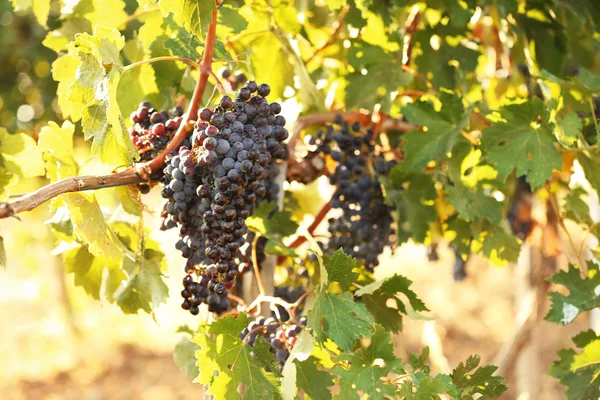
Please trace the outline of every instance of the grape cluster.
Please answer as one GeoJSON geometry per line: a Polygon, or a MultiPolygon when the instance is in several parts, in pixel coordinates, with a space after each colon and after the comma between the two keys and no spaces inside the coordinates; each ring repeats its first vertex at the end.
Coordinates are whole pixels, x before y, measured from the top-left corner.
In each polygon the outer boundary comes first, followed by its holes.
{"type": "Polygon", "coordinates": [[[257,336],[261,336],[271,346],[270,351],[274,353],[279,363],[280,370],[282,369],[291,351],[297,340],[297,335],[306,327],[307,321],[307,317],[302,317],[298,320],[298,324],[290,322],[283,322],[274,316],[267,318],[260,316],[250,322],[248,326],[240,333],[239,338],[250,346],[254,346],[257,336]]]}
{"type": "Polygon", "coordinates": [[[148,161],[153,159],[161,150],[165,148],[181,124],[183,113],[182,107],[177,107],[170,112],[164,111],[159,111],[153,108],[151,102],[145,101],[138,105],[138,109],[130,114],[130,119],[133,125],[129,130],[130,137],[134,145],[138,150],[141,161],[148,161]]]}
{"type": "Polygon", "coordinates": [[[166,167],[162,196],[167,199],[165,210],[168,215],[163,225],[167,228],[178,226],[181,238],[176,245],[186,259],[183,296],[184,300],[182,307],[197,315],[199,303],[207,303],[210,311],[219,313],[228,310],[227,293],[234,285],[241,263],[245,256],[240,250],[247,241],[248,229],[244,220],[254,212],[258,200],[265,197],[268,191],[267,183],[271,166],[286,157],[286,147],[281,143],[288,138],[284,117],[280,116],[281,106],[277,103],[268,103],[266,99],[270,91],[270,86],[249,81],[239,91],[235,100],[225,95],[214,110],[204,108],[199,111],[197,124],[189,142],[181,146],[177,154],[170,158],[166,167]]]}
{"type": "Polygon", "coordinates": [[[378,257],[386,246],[392,245],[393,239],[393,207],[385,204],[380,178],[386,177],[396,162],[387,160],[375,142],[372,130],[363,131],[357,122],[351,127],[338,116],[334,125],[329,125],[326,130],[309,139],[309,144],[317,148],[313,151],[322,156],[331,158],[335,167],[329,174],[329,182],[336,187],[332,201],[332,208],[342,210],[341,216],[328,219],[331,237],[324,247],[326,252],[332,252],[340,248],[346,253],[360,260],[368,270],[372,271],[378,264],[378,257]]]}

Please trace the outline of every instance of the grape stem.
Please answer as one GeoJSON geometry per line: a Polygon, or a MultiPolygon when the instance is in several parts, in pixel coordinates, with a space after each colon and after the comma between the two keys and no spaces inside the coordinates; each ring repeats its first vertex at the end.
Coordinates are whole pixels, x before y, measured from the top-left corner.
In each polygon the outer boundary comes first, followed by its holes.
{"type": "Polygon", "coordinates": [[[179,148],[187,135],[193,128],[200,103],[204,94],[208,79],[212,71],[212,62],[216,37],[217,12],[216,10],[212,12],[212,18],[206,37],[205,49],[199,64],[200,75],[187,111],[179,128],[170,142],[155,158],[145,163],[140,163],[114,174],[107,175],[70,177],[43,187],[14,201],[0,204],[0,219],[14,216],[22,212],[32,210],[49,200],[61,194],[73,192],[134,184],[149,181],[152,173],[161,169],[164,165],[165,157],[173,151],[179,148]]]}
{"type": "Polygon", "coordinates": [[[309,292],[307,290],[303,295],[299,297],[297,301],[293,303],[289,303],[282,299],[274,296],[259,295],[246,309],[247,312],[250,312],[258,307],[258,305],[265,302],[268,303],[280,306],[287,310],[295,310],[302,302],[308,296],[309,292]]]}

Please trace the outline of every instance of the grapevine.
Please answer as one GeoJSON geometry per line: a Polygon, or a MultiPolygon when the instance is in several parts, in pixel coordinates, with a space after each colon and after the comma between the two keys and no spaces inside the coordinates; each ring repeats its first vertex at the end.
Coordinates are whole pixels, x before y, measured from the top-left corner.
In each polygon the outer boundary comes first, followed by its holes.
{"type": "MultiPolygon", "coordinates": [[[[7,299],[19,292],[18,306],[53,293],[60,298],[77,342],[87,335],[80,304],[109,303],[126,314],[147,314],[179,339],[173,358],[197,386],[191,397],[285,399],[305,398],[494,399],[507,394],[550,399],[564,387],[567,400],[597,398],[600,352],[597,319],[580,317],[600,308],[598,197],[600,193],[598,147],[600,104],[599,14],[590,2],[541,1],[399,2],[301,2],[185,0],[127,2],[83,0],[67,4],[43,0],[0,5],[0,54],[4,54],[0,94],[0,221],[0,265],[11,284],[27,275],[26,291],[0,287],[7,299]],[[561,325],[572,324],[583,331],[565,344],[561,325]],[[457,361],[476,338],[481,354],[457,361]],[[537,338],[542,319],[556,324],[545,338],[537,338]],[[47,274],[37,259],[51,259],[59,274],[47,274]],[[540,385],[542,370],[558,379],[540,385]],[[491,269],[497,282],[485,287],[485,276],[491,269]],[[415,330],[429,347],[417,350],[415,330]],[[559,351],[552,364],[541,355],[559,351]]],[[[104,332],[118,327],[106,322],[99,328],[104,332]]]]}

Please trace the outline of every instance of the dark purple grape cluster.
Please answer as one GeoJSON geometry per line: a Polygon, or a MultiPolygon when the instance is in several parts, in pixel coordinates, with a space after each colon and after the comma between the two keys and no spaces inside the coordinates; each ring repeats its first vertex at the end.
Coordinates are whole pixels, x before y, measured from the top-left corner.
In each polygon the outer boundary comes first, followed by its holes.
{"type": "Polygon", "coordinates": [[[289,357],[291,351],[297,340],[297,337],[307,325],[307,317],[302,317],[298,320],[297,324],[291,321],[283,322],[274,316],[267,318],[260,316],[250,322],[248,326],[240,333],[239,338],[250,346],[254,346],[257,337],[260,336],[271,346],[270,351],[274,353],[279,363],[280,371],[289,357]]]}
{"type": "Polygon", "coordinates": [[[167,228],[178,226],[181,239],[176,245],[186,260],[185,271],[189,277],[183,282],[189,282],[182,293],[185,300],[182,306],[193,314],[198,312],[196,304],[207,303],[211,312],[224,312],[228,309],[227,293],[234,285],[244,255],[240,250],[247,241],[248,229],[244,220],[254,212],[258,200],[264,198],[268,192],[269,171],[276,162],[286,157],[286,146],[281,143],[288,138],[288,131],[284,128],[285,118],[280,115],[281,107],[278,103],[269,103],[266,98],[270,92],[270,86],[249,81],[240,90],[235,100],[225,95],[215,109],[202,108],[198,114],[198,120],[189,143],[181,146],[177,154],[170,158],[166,167],[162,196],[168,200],[165,209],[167,216],[163,225],[167,228]],[[197,289],[196,283],[208,291],[197,289]]]}
{"type": "Polygon", "coordinates": [[[356,123],[351,127],[338,116],[334,125],[329,125],[326,130],[309,139],[309,144],[315,147],[314,152],[324,157],[330,157],[335,167],[329,174],[329,182],[336,187],[332,202],[332,208],[342,210],[341,216],[328,219],[331,237],[324,247],[327,253],[341,248],[347,254],[359,259],[370,272],[379,264],[378,258],[385,247],[393,243],[393,214],[394,208],[386,204],[380,181],[387,176],[391,168],[397,163],[393,160],[386,160],[379,147],[375,142],[372,130],[363,131],[360,124],[356,123]]]}
{"type": "Polygon", "coordinates": [[[141,162],[152,160],[159,152],[165,148],[178,129],[182,121],[183,111],[182,107],[177,107],[170,112],[156,110],[149,101],[145,101],[139,104],[136,111],[132,112],[130,119],[133,125],[129,130],[130,137],[134,145],[138,150],[141,162]]]}

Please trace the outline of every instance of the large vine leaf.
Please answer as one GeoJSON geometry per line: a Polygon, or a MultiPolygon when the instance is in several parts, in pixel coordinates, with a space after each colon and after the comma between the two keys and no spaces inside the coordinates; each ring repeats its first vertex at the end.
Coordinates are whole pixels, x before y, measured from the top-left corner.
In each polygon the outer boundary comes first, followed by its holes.
{"type": "Polygon", "coordinates": [[[184,370],[190,379],[193,379],[197,377],[199,373],[198,367],[196,365],[195,353],[200,347],[192,341],[190,337],[187,335],[176,344],[173,356],[175,364],[180,368],[184,370]]]}
{"type": "Polygon", "coordinates": [[[549,120],[549,113],[540,99],[535,98],[529,101],[518,104],[513,104],[503,107],[500,112],[505,121],[496,123],[485,129],[482,139],[482,147],[487,153],[487,160],[494,164],[500,175],[506,177],[515,170],[518,176],[526,175],[526,180],[534,189],[540,186],[552,177],[552,171],[562,169],[562,156],[554,147],[555,139],[553,133],[553,127],[549,120]]]}
{"type": "Polygon", "coordinates": [[[277,370],[275,356],[269,351],[269,345],[261,338],[257,339],[254,346],[249,346],[239,339],[240,332],[248,325],[249,319],[245,314],[240,314],[236,317],[230,316],[216,320],[209,326],[203,327],[193,340],[199,347],[195,354],[200,372],[195,381],[208,387],[207,393],[221,399],[241,399],[238,389],[241,384],[245,385],[244,398],[261,400],[279,398],[279,383],[274,373],[264,371],[267,366],[272,370],[277,370]]]}
{"type": "Polygon", "coordinates": [[[504,382],[504,378],[493,375],[497,368],[496,366],[490,365],[479,367],[481,359],[479,355],[475,355],[468,358],[464,363],[462,362],[454,369],[450,376],[454,385],[460,392],[460,399],[465,398],[471,398],[474,394],[479,394],[484,398],[494,398],[498,397],[508,389],[504,382]]]}
{"type": "Polygon", "coordinates": [[[54,182],[68,177],[77,175],[78,170],[78,166],[73,157],[73,135],[76,127],[68,120],[60,126],[52,121],[46,126],[41,129],[38,138],[38,149],[42,152],[45,163],[46,175],[50,180],[54,182]]]}
{"type": "Polygon", "coordinates": [[[130,259],[134,259],[134,255],[119,239],[106,221],[98,203],[93,194],[75,193],[61,195],[61,199],[68,205],[71,220],[75,232],[82,242],[88,245],[90,253],[94,255],[102,255],[109,258],[121,258],[126,257],[130,259]]]}
{"type": "Polygon", "coordinates": [[[358,339],[372,336],[373,318],[364,304],[359,304],[354,302],[352,295],[348,292],[338,295],[332,294],[323,289],[316,290],[316,297],[311,311],[308,315],[308,326],[314,331],[315,337],[320,343],[324,343],[327,339],[331,339],[337,344],[339,348],[346,352],[350,352],[358,339]]]}
{"type": "Polygon", "coordinates": [[[126,259],[123,260],[122,268],[128,272],[129,276],[127,280],[120,285],[118,289],[114,292],[114,297],[117,303],[125,314],[136,313],[141,309],[148,313],[152,313],[161,303],[165,303],[168,297],[168,288],[164,282],[162,270],[166,268],[166,259],[163,253],[157,249],[149,248],[147,243],[142,254],[133,261],[126,259]]]}
{"type": "Polygon", "coordinates": [[[395,204],[397,211],[397,243],[401,244],[411,239],[417,242],[422,243],[425,239],[430,229],[430,224],[434,223],[437,217],[433,202],[437,198],[437,193],[431,176],[423,173],[406,173],[403,169],[403,165],[398,165],[391,170],[389,175],[392,185],[386,191],[386,201],[395,204]]]}
{"type": "Polygon", "coordinates": [[[551,367],[549,373],[550,375],[559,379],[561,384],[568,387],[565,393],[567,400],[597,400],[600,395],[600,337],[592,329],[581,332],[572,339],[578,349],[583,350],[577,353],[575,349],[562,349],[558,351],[560,359],[554,362],[551,367]]]}
{"type": "Polygon", "coordinates": [[[358,266],[358,261],[350,256],[344,254],[343,249],[338,249],[330,257],[325,260],[324,267],[327,272],[327,283],[337,282],[343,286],[346,287],[353,283],[359,275],[352,270],[358,266]]]}
{"type": "Polygon", "coordinates": [[[297,371],[297,382],[298,388],[304,391],[311,399],[328,400],[332,397],[329,387],[334,384],[333,376],[327,371],[318,369],[319,364],[317,359],[313,357],[310,357],[306,360],[301,362],[297,360],[294,361],[297,371]]]}
{"type": "Polygon", "coordinates": [[[117,91],[123,68],[119,54],[124,45],[124,39],[117,30],[97,27],[92,35],[85,33],[80,34],[68,45],[68,54],[54,61],[52,70],[54,79],[59,82],[57,93],[59,105],[65,117],[69,117],[74,121],[81,120],[86,140],[93,139],[92,150],[93,154],[100,154],[102,161],[108,164],[117,166],[130,165],[138,154],[128,135],[118,103],[117,91]]]}
{"type": "Polygon", "coordinates": [[[28,178],[44,175],[44,166],[41,153],[35,144],[34,139],[24,133],[10,134],[3,128],[0,127],[0,200],[7,198],[9,194],[8,187],[18,182],[19,177],[28,178]]]}
{"type": "Polygon", "coordinates": [[[486,219],[493,223],[499,223],[502,218],[502,204],[490,196],[485,195],[483,192],[472,190],[457,181],[455,184],[446,186],[445,191],[448,196],[447,200],[465,220],[469,220],[486,219]]]}
{"type": "Polygon", "coordinates": [[[403,314],[406,315],[413,311],[429,311],[423,302],[411,288],[412,281],[403,276],[395,274],[391,277],[376,281],[363,287],[354,294],[360,296],[369,311],[373,316],[374,320],[390,331],[397,333],[402,330],[403,314]],[[411,310],[409,311],[406,304],[398,295],[404,295],[408,300],[411,310]],[[387,306],[390,299],[395,307],[387,306]]]}
{"type": "Polygon", "coordinates": [[[390,381],[382,380],[391,373],[402,374],[401,361],[395,357],[390,333],[382,326],[376,325],[369,347],[360,348],[349,354],[343,353],[335,358],[335,361],[342,364],[332,369],[332,373],[340,376],[340,387],[345,399],[357,391],[370,395],[368,399],[384,399],[394,395],[396,388],[390,381]],[[380,359],[384,362],[374,362],[380,359]]]}
{"type": "Polygon", "coordinates": [[[204,37],[210,24],[212,16],[212,12],[216,10],[216,2],[213,0],[160,0],[159,5],[161,12],[165,15],[169,13],[173,13],[175,17],[175,21],[180,25],[185,27],[188,31],[200,37],[204,37]]]}
{"type": "Polygon", "coordinates": [[[570,264],[568,271],[560,271],[547,280],[553,283],[565,286],[569,291],[569,296],[556,292],[552,292],[549,294],[551,301],[551,308],[545,318],[547,321],[558,323],[565,325],[573,321],[581,313],[600,306],[600,295],[597,294],[596,289],[600,284],[600,275],[598,266],[592,262],[588,262],[588,268],[587,277],[581,278],[581,270],[570,264]]]}
{"type": "Polygon", "coordinates": [[[65,255],[64,262],[66,272],[74,274],[74,282],[76,286],[83,288],[88,295],[97,300],[101,300],[101,293],[103,276],[105,271],[108,271],[109,276],[113,279],[122,280],[126,279],[126,275],[121,269],[120,259],[101,256],[95,256],[88,250],[87,246],[78,246],[68,251],[65,255]]]}
{"type": "Polygon", "coordinates": [[[39,24],[46,27],[51,4],[51,0],[11,0],[13,7],[16,12],[26,12],[30,10],[32,11],[39,24]]]}
{"type": "Polygon", "coordinates": [[[461,98],[448,91],[444,90],[440,92],[439,99],[442,104],[440,111],[436,111],[432,104],[421,100],[407,105],[402,110],[404,117],[409,121],[427,128],[427,132],[413,131],[404,135],[405,144],[404,149],[406,157],[402,164],[405,171],[422,169],[431,161],[437,161],[446,157],[447,153],[451,152],[461,135],[461,131],[466,128],[471,111],[463,107],[461,98]]]}

